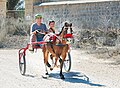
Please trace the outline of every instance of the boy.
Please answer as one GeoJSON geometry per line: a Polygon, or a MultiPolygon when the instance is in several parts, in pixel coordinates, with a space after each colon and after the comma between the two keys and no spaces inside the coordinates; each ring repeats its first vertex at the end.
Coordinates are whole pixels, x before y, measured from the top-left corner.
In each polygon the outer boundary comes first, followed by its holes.
{"type": "Polygon", "coordinates": [[[49,32],[51,32],[55,33],[55,28],[54,30],[55,22],[56,21],[49,21],[49,32]]]}
{"type": "MultiPolygon", "coordinates": [[[[34,22],[31,26],[31,28],[30,35],[31,33],[30,40],[30,45],[29,49],[30,51],[34,51],[32,44],[32,42],[36,42],[36,41],[37,36],[38,37],[37,30],[38,31],[43,34],[45,34],[47,31],[46,25],[42,23],[42,15],[38,14],[36,14],[35,17],[35,24],[34,22]]],[[[39,42],[43,40],[43,36],[42,36],[40,37],[39,38],[39,39],[37,39],[38,40],[40,41],[39,42]]]]}

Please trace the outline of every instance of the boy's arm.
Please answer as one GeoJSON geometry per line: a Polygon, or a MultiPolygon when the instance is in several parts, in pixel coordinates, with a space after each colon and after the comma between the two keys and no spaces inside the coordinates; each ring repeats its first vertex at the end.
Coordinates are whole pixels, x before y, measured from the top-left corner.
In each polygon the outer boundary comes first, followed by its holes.
{"type": "Polygon", "coordinates": [[[32,34],[36,34],[36,32],[33,24],[32,23],[30,30],[30,36],[32,34]]]}
{"type": "Polygon", "coordinates": [[[48,30],[45,24],[44,25],[44,31],[46,35],[48,32],[48,30]]]}

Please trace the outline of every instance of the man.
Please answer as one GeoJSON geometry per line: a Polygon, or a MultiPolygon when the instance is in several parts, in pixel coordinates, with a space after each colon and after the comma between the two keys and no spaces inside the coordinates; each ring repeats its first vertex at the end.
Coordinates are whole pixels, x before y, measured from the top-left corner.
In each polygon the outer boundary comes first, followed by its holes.
{"type": "Polygon", "coordinates": [[[31,31],[30,31],[31,37],[30,37],[30,47],[29,48],[30,51],[34,51],[33,46],[32,46],[32,42],[40,41],[39,42],[43,40],[43,36],[41,36],[40,37],[38,36],[39,33],[38,33],[38,30],[41,34],[45,34],[47,31],[46,25],[42,23],[42,15],[38,14],[35,15],[35,23],[32,24],[31,26],[31,31]],[[39,38],[39,39],[38,39],[39,38]]]}

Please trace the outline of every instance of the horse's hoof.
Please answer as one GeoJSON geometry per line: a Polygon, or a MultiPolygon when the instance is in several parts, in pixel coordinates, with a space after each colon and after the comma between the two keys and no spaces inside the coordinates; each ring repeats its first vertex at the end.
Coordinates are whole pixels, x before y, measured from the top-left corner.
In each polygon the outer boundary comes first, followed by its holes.
{"type": "Polygon", "coordinates": [[[44,75],[42,75],[42,78],[47,79],[49,78],[49,74],[47,73],[44,75]]]}
{"type": "Polygon", "coordinates": [[[61,80],[62,79],[65,79],[64,75],[60,75],[61,80]]]}
{"type": "Polygon", "coordinates": [[[50,68],[51,72],[53,69],[54,68],[50,68]]]}
{"type": "Polygon", "coordinates": [[[45,73],[45,75],[50,75],[47,73],[45,73]]]}

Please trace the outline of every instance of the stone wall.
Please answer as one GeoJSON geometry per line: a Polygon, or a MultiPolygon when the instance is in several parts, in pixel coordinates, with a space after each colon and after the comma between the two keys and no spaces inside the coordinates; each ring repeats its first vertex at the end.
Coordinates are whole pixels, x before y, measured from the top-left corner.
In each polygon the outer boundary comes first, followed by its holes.
{"type": "Polygon", "coordinates": [[[33,15],[33,0],[25,0],[25,16],[27,20],[31,20],[33,15]]]}
{"type": "Polygon", "coordinates": [[[6,17],[6,0],[0,0],[0,17],[6,17]]]}
{"type": "Polygon", "coordinates": [[[55,20],[56,22],[56,28],[60,29],[63,23],[63,22],[68,21],[72,22],[76,30],[83,29],[88,29],[103,28],[120,28],[120,1],[106,1],[102,2],[90,2],[84,3],[86,2],[78,3],[73,3],[72,5],[72,2],[67,4],[58,4],[58,3],[51,5],[53,4],[48,5],[34,6],[33,12],[34,14],[38,13],[42,14],[44,18],[43,20],[47,25],[49,20],[55,20]]]}

